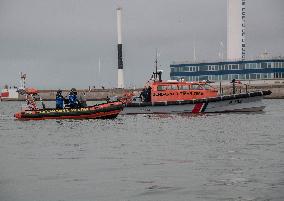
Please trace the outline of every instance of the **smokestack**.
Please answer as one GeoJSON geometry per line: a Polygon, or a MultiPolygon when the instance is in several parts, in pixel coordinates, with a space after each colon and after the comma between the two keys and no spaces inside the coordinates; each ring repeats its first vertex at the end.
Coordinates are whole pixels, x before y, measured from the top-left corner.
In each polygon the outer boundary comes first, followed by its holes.
{"type": "Polygon", "coordinates": [[[227,53],[227,59],[230,60],[236,60],[240,59],[245,60],[245,53],[246,55],[245,48],[246,47],[245,40],[245,27],[246,9],[245,11],[246,0],[227,0],[227,53]]]}
{"type": "Polygon", "coordinates": [[[117,25],[118,43],[117,47],[118,53],[118,83],[117,87],[120,88],[124,88],[124,77],[123,68],[122,51],[122,8],[117,8],[117,25]]]}

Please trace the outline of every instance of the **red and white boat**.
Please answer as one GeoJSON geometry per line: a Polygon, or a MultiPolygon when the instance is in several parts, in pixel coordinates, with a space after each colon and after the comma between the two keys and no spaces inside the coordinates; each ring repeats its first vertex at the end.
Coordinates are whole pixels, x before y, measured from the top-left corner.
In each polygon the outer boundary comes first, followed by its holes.
{"type": "Polygon", "coordinates": [[[148,114],[179,113],[201,113],[205,112],[209,113],[232,112],[253,112],[262,111],[265,107],[262,101],[263,97],[271,94],[271,91],[255,91],[236,94],[235,91],[235,79],[233,82],[233,93],[230,95],[220,95],[217,89],[204,82],[191,82],[171,80],[169,81],[162,81],[161,77],[162,71],[158,72],[156,66],[156,71],[153,75],[151,80],[140,96],[129,96],[124,99],[125,107],[121,114],[148,114]]]}
{"type": "Polygon", "coordinates": [[[7,84],[2,91],[1,90],[0,97],[1,101],[18,100],[20,99],[20,96],[18,92],[19,89],[25,89],[25,86],[26,74],[23,74],[21,71],[20,76],[21,80],[20,83],[20,87],[15,87],[17,86],[11,87],[10,88],[7,84]]]}

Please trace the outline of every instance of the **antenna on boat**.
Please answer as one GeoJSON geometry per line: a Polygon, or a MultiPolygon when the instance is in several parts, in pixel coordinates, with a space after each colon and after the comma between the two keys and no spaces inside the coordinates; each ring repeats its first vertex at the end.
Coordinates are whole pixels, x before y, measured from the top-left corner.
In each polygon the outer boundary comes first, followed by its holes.
{"type": "Polygon", "coordinates": [[[156,52],[155,65],[155,70],[156,76],[158,73],[158,68],[157,70],[158,66],[158,50],[156,47],[156,52]]]}
{"type": "Polygon", "coordinates": [[[156,47],[156,51],[155,66],[155,72],[153,72],[153,75],[154,81],[160,81],[161,82],[162,81],[161,77],[162,73],[163,72],[159,70],[158,72],[158,50],[156,47]]]}

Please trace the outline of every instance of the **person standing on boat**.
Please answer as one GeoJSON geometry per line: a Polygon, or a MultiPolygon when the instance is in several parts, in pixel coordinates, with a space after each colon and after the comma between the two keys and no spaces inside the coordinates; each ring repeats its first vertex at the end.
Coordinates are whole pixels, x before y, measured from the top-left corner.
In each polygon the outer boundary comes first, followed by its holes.
{"type": "Polygon", "coordinates": [[[139,96],[140,97],[142,101],[146,101],[147,95],[147,90],[146,86],[145,86],[139,96]]]}
{"type": "Polygon", "coordinates": [[[64,97],[62,95],[62,90],[58,90],[56,94],[56,109],[63,109],[64,107],[64,97]]]}
{"type": "Polygon", "coordinates": [[[151,88],[152,90],[151,86],[148,86],[146,94],[146,100],[144,101],[148,102],[151,102],[151,88]]]}
{"type": "Polygon", "coordinates": [[[77,92],[75,88],[72,88],[70,92],[68,97],[69,103],[69,107],[72,108],[78,108],[79,106],[79,102],[77,98],[77,92]]]}

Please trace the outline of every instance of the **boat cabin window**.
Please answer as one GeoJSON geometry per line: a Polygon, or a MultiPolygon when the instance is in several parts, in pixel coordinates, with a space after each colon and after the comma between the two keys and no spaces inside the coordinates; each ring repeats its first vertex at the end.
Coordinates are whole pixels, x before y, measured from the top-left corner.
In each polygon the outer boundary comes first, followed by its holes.
{"type": "Polygon", "coordinates": [[[204,89],[208,90],[212,87],[210,85],[206,84],[203,85],[204,89]]]}
{"type": "Polygon", "coordinates": [[[189,90],[190,89],[189,85],[182,85],[178,87],[180,88],[178,89],[183,90],[189,90]]]}
{"type": "Polygon", "coordinates": [[[178,86],[176,85],[171,85],[171,88],[169,89],[174,90],[178,90],[178,86]]]}
{"type": "Polygon", "coordinates": [[[197,84],[192,84],[191,87],[192,90],[202,90],[203,88],[201,85],[197,84]]]}
{"type": "Polygon", "coordinates": [[[176,85],[158,85],[157,88],[158,91],[167,90],[178,90],[178,86],[176,85]]]}
{"type": "Polygon", "coordinates": [[[166,90],[170,89],[170,86],[166,85],[158,85],[157,88],[158,91],[166,90]]]}

